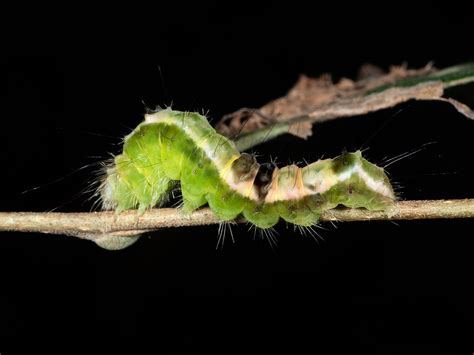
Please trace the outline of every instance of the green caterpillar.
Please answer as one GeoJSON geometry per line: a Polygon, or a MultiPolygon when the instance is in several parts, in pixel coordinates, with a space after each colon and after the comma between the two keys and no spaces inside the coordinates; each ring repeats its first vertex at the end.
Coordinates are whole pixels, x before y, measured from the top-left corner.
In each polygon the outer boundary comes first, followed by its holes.
{"type": "Polygon", "coordinates": [[[137,209],[142,213],[147,209],[162,205],[179,180],[182,197],[182,210],[189,212],[207,204],[222,221],[231,221],[241,215],[250,223],[261,229],[271,228],[281,219],[298,226],[309,227],[316,225],[322,212],[342,205],[351,208],[365,208],[369,210],[385,210],[393,203],[395,196],[389,180],[383,169],[363,159],[360,151],[345,153],[333,159],[320,160],[301,168],[293,164],[280,168],[260,165],[252,155],[238,152],[233,142],[215,131],[205,117],[196,113],[175,111],[167,109],[145,115],[145,120],[124,139],[123,151],[107,169],[99,190],[104,209],[113,209],[119,212],[128,209],[137,209]]]}

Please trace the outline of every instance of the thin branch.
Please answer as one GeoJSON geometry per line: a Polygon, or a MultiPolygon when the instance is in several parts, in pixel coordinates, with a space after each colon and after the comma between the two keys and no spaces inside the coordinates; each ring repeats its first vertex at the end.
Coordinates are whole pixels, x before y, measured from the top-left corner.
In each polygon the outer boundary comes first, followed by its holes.
{"type": "MultiPolygon", "coordinates": [[[[75,213],[47,213],[25,212],[6,212],[0,213],[0,231],[34,232],[67,235],[95,241],[106,236],[135,236],[142,233],[158,230],[163,228],[217,224],[219,220],[208,207],[185,216],[180,210],[168,208],[150,210],[139,216],[136,211],[125,211],[119,214],[112,212],[75,213]]],[[[321,216],[321,221],[356,221],[379,220],[405,220],[430,219],[474,218],[474,199],[461,199],[459,200],[443,200],[403,201],[397,202],[388,212],[373,212],[361,209],[335,209],[327,211],[321,216]]]]}

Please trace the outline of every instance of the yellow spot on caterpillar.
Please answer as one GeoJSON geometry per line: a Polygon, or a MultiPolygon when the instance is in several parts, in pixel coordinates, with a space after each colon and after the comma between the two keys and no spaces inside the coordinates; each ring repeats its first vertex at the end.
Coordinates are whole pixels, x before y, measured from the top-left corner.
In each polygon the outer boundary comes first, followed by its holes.
{"type": "Polygon", "coordinates": [[[226,164],[225,164],[220,173],[221,178],[226,181],[227,181],[227,176],[229,172],[231,169],[232,165],[236,160],[240,158],[240,155],[233,155],[226,164]]]}

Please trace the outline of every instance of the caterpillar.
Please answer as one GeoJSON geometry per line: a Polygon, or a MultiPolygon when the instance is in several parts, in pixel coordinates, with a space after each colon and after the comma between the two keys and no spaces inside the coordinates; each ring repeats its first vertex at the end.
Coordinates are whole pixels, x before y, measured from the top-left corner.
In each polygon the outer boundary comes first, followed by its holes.
{"type": "Polygon", "coordinates": [[[335,158],[320,160],[302,167],[291,165],[280,168],[270,164],[259,164],[252,154],[238,152],[233,141],[217,133],[205,117],[197,113],[176,111],[169,108],[146,114],[144,120],[124,140],[122,153],[114,157],[113,163],[107,166],[98,191],[104,209],[120,211],[136,208],[141,213],[150,208],[163,205],[178,182],[182,195],[182,211],[189,213],[207,204],[221,221],[231,221],[241,216],[256,227],[265,230],[271,228],[281,219],[300,227],[310,227],[317,224],[322,212],[341,205],[351,208],[364,208],[370,210],[385,210],[394,202],[395,195],[389,180],[383,169],[367,161],[360,151],[346,152],[335,158]]]}

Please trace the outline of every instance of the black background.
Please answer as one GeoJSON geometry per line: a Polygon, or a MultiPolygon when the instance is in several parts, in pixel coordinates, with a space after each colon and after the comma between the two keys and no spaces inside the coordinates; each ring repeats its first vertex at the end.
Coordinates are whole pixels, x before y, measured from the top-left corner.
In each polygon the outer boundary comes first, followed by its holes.
{"type": "MultiPolygon", "coordinates": [[[[0,241],[0,353],[15,354],[26,344],[50,350],[59,339],[75,340],[64,348],[70,350],[98,338],[111,345],[132,339],[151,346],[150,352],[164,351],[206,353],[210,347],[221,353],[259,351],[263,353],[287,347],[289,353],[337,353],[362,349],[365,353],[470,354],[474,351],[473,224],[472,220],[390,222],[323,224],[323,243],[299,235],[282,223],[278,226],[279,246],[273,250],[265,240],[254,239],[245,226],[234,227],[235,245],[228,238],[223,250],[216,250],[217,227],[184,228],[160,231],[119,253],[102,250],[92,243],[73,238],[35,234],[2,233],[0,241]]],[[[1,106],[1,211],[89,211],[92,203],[80,192],[94,176],[95,165],[68,175],[75,170],[119,152],[120,139],[141,121],[145,108],[172,104],[175,109],[208,111],[214,120],[241,107],[258,107],[286,92],[302,73],[314,76],[330,71],[335,79],[357,76],[357,69],[366,61],[387,69],[389,65],[407,62],[410,67],[420,67],[432,60],[438,68],[474,60],[472,45],[472,15],[466,7],[443,3],[380,3],[376,5],[312,4],[256,2],[251,6],[196,2],[137,9],[62,9],[61,16],[53,13],[59,9],[17,9],[10,14],[19,19],[4,34],[14,46],[1,62],[6,84],[1,106]],[[40,189],[22,194],[37,185],[40,189]]],[[[337,155],[343,150],[369,146],[366,156],[375,163],[434,141],[422,151],[389,167],[392,178],[401,185],[402,199],[474,198],[472,158],[474,125],[447,104],[435,102],[411,102],[369,115],[330,122],[315,127],[313,138],[304,142],[288,135],[256,149],[263,161],[277,155],[282,163],[337,155]]],[[[474,87],[464,97],[474,105],[474,87]]],[[[460,89],[448,93],[459,98],[460,89]]]]}

